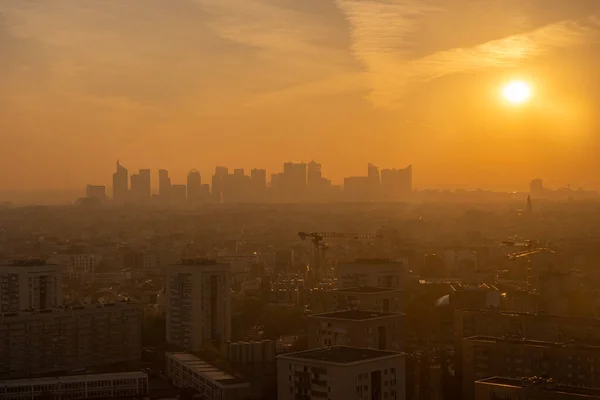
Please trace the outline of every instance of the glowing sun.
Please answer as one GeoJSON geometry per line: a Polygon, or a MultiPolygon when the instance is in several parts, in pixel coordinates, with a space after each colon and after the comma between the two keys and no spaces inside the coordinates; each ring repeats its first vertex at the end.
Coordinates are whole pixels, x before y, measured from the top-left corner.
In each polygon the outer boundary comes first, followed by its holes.
{"type": "Polygon", "coordinates": [[[520,104],[524,103],[530,99],[532,94],[531,86],[527,82],[521,81],[512,81],[505,86],[502,93],[504,98],[508,101],[513,104],[520,104]]]}

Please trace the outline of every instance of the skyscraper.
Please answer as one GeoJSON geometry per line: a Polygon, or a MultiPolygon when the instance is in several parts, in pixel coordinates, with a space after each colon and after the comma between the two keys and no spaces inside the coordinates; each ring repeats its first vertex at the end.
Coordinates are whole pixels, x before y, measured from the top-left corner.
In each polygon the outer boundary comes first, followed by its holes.
{"type": "Polygon", "coordinates": [[[117,160],[117,169],[113,176],[113,200],[119,202],[123,202],[127,200],[129,192],[129,181],[128,170],[120,164],[119,160],[117,160]]]}
{"type": "Polygon", "coordinates": [[[322,173],[322,165],[314,161],[312,161],[308,164],[307,175],[307,183],[309,187],[315,187],[321,183],[322,173]]]}
{"type": "Polygon", "coordinates": [[[200,173],[196,170],[192,170],[188,173],[187,180],[187,198],[189,203],[193,204],[197,204],[201,202],[203,197],[203,191],[201,177],[200,173]]]}
{"type": "Polygon", "coordinates": [[[381,183],[379,168],[375,165],[369,162],[368,167],[368,177],[371,182],[376,185],[380,185],[381,183]]]}
{"type": "Polygon", "coordinates": [[[179,264],[168,267],[166,284],[167,292],[167,342],[194,351],[200,350],[207,343],[219,344],[229,341],[231,336],[230,281],[229,268],[228,264],[220,264],[213,260],[191,259],[183,259],[179,264]]]}
{"type": "Polygon", "coordinates": [[[171,181],[169,174],[167,170],[162,169],[158,171],[159,177],[159,196],[161,201],[166,203],[170,201],[171,181]]]}
{"type": "Polygon", "coordinates": [[[265,189],[267,184],[267,173],[265,169],[252,169],[251,172],[251,178],[254,188],[260,190],[265,189]]]}
{"type": "Polygon", "coordinates": [[[409,166],[403,169],[385,169],[381,171],[381,184],[385,201],[403,200],[409,198],[412,193],[412,166],[409,166]]]}
{"type": "Polygon", "coordinates": [[[151,196],[151,171],[148,169],[141,169],[138,174],[131,175],[131,196],[134,201],[141,202],[146,202],[150,200],[151,196]]]}
{"type": "Polygon", "coordinates": [[[228,168],[226,167],[217,166],[215,169],[215,172],[212,178],[212,194],[216,202],[220,202],[223,200],[223,196],[224,182],[228,174],[228,168]]]}

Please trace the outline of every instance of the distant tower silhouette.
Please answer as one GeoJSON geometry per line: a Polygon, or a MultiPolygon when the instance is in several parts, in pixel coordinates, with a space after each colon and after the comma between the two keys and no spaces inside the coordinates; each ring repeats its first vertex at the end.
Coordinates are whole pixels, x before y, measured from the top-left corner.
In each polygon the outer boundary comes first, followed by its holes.
{"type": "Polygon", "coordinates": [[[533,212],[532,202],[531,199],[531,195],[528,195],[527,200],[526,211],[528,214],[533,212]]]}

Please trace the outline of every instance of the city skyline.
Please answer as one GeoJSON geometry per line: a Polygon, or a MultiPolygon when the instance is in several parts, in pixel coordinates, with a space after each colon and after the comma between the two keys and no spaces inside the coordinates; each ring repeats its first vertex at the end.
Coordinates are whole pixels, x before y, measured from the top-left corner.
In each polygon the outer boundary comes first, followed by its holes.
{"type": "Polygon", "coordinates": [[[80,188],[85,181],[105,182],[107,159],[126,158],[130,167],[163,166],[178,176],[195,166],[204,176],[217,164],[248,168],[255,164],[274,171],[282,160],[318,160],[328,167],[328,177],[335,182],[360,173],[368,161],[384,166],[415,164],[419,170],[418,186],[426,187],[441,184],[517,189],[526,186],[532,177],[545,176],[553,188],[567,184],[600,189],[599,121],[595,111],[600,103],[597,75],[600,9],[597,2],[589,0],[513,0],[488,2],[427,0],[292,0],[278,3],[271,0],[183,0],[174,7],[170,2],[131,0],[119,7],[88,0],[62,0],[53,3],[0,0],[0,47],[5,55],[0,66],[1,134],[5,140],[0,159],[0,169],[12,172],[0,175],[0,189],[80,188]],[[506,103],[503,89],[512,81],[526,81],[532,87],[530,100],[518,106],[506,103]],[[130,15],[141,16],[132,23],[130,15]]]}

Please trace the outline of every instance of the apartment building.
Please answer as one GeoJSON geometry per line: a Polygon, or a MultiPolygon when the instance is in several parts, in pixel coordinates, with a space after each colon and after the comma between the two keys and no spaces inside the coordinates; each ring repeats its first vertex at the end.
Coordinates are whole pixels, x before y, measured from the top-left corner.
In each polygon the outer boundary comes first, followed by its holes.
{"type": "Polygon", "coordinates": [[[92,369],[109,365],[137,366],[141,357],[141,336],[142,310],[140,305],[124,302],[120,303],[55,308],[48,310],[15,312],[0,314],[0,379],[10,379],[37,376],[50,373],[67,373],[84,368],[92,369]]]}
{"type": "Polygon", "coordinates": [[[121,398],[142,396],[148,394],[148,377],[146,373],[139,371],[130,372],[99,374],[64,376],[34,379],[23,379],[0,381],[0,398],[4,400],[30,400],[38,398],[44,395],[48,395],[55,400],[73,400],[107,398],[117,397],[121,398]]]}
{"type": "Polygon", "coordinates": [[[167,342],[185,349],[196,351],[201,349],[205,343],[213,343],[218,345],[231,339],[230,278],[229,265],[218,263],[214,260],[194,259],[183,259],[179,264],[169,266],[167,270],[166,286],[167,304],[167,342]]]}
{"type": "Polygon", "coordinates": [[[416,277],[412,276],[408,270],[406,261],[394,261],[386,259],[357,259],[356,261],[348,263],[340,263],[336,268],[336,276],[338,279],[338,288],[343,289],[352,288],[362,286],[393,288],[403,289],[411,281],[416,281],[416,277]]]}
{"type": "Polygon", "coordinates": [[[331,347],[286,354],[278,356],[277,366],[278,370],[278,400],[315,399],[344,400],[352,399],[359,400],[383,399],[396,400],[404,400],[406,396],[405,375],[405,355],[401,353],[360,348],[339,346],[331,347]]]}
{"type": "Polygon", "coordinates": [[[596,388],[590,388],[562,385],[555,382],[550,378],[541,377],[523,378],[492,377],[475,382],[475,400],[585,400],[593,400],[600,399],[600,389],[596,388]]]}
{"type": "Polygon", "coordinates": [[[402,329],[404,314],[385,313],[370,311],[351,310],[311,315],[307,317],[308,344],[310,349],[334,346],[347,346],[367,348],[382,350],[401,351],[403,347],[402,329]]]}
{"type": "Polygon", "coordinates": [[[40,259],[23,259],[0,263],[0,312],[11,312],[28,309],[46,309],[62,305],[62,267],[57,264],[52,264],[40,259]]]}
{"type": "Polygon", "coordinates": [[[166,373],[176,387],[183,388],[192,388],[196,390],[203,399],[220,400],[241,400],[247,397],[250,389],[250,384],[246,381],[236,377],[197,357],[192,354],[179,352],[171,352],[166,354],[167,364],[166,373]]]}
{"type": "Polygon", "coordinates": [[[536,376],[547,374],[557,381],[567,385],[587,387],[600,387],[600,347],[574,343],[564,343],[529,340],[518,337],[507,337],[503,338],[480,336],[463,339],[462,352],[462,383],[463,398],[468,400],[474,398],[474,381],[497,376],[507,377],[536,376]]]}
{"type": "Polygon", "coordinates": [[[325,290],[313,295],[311,299],[311,308],[313,312],[318,313],[346,310],[360,310],[399,313],[403,311],[403,299],[405,291],[401,289],[385,288],[365,286],[333,290],[325,290]]]}

